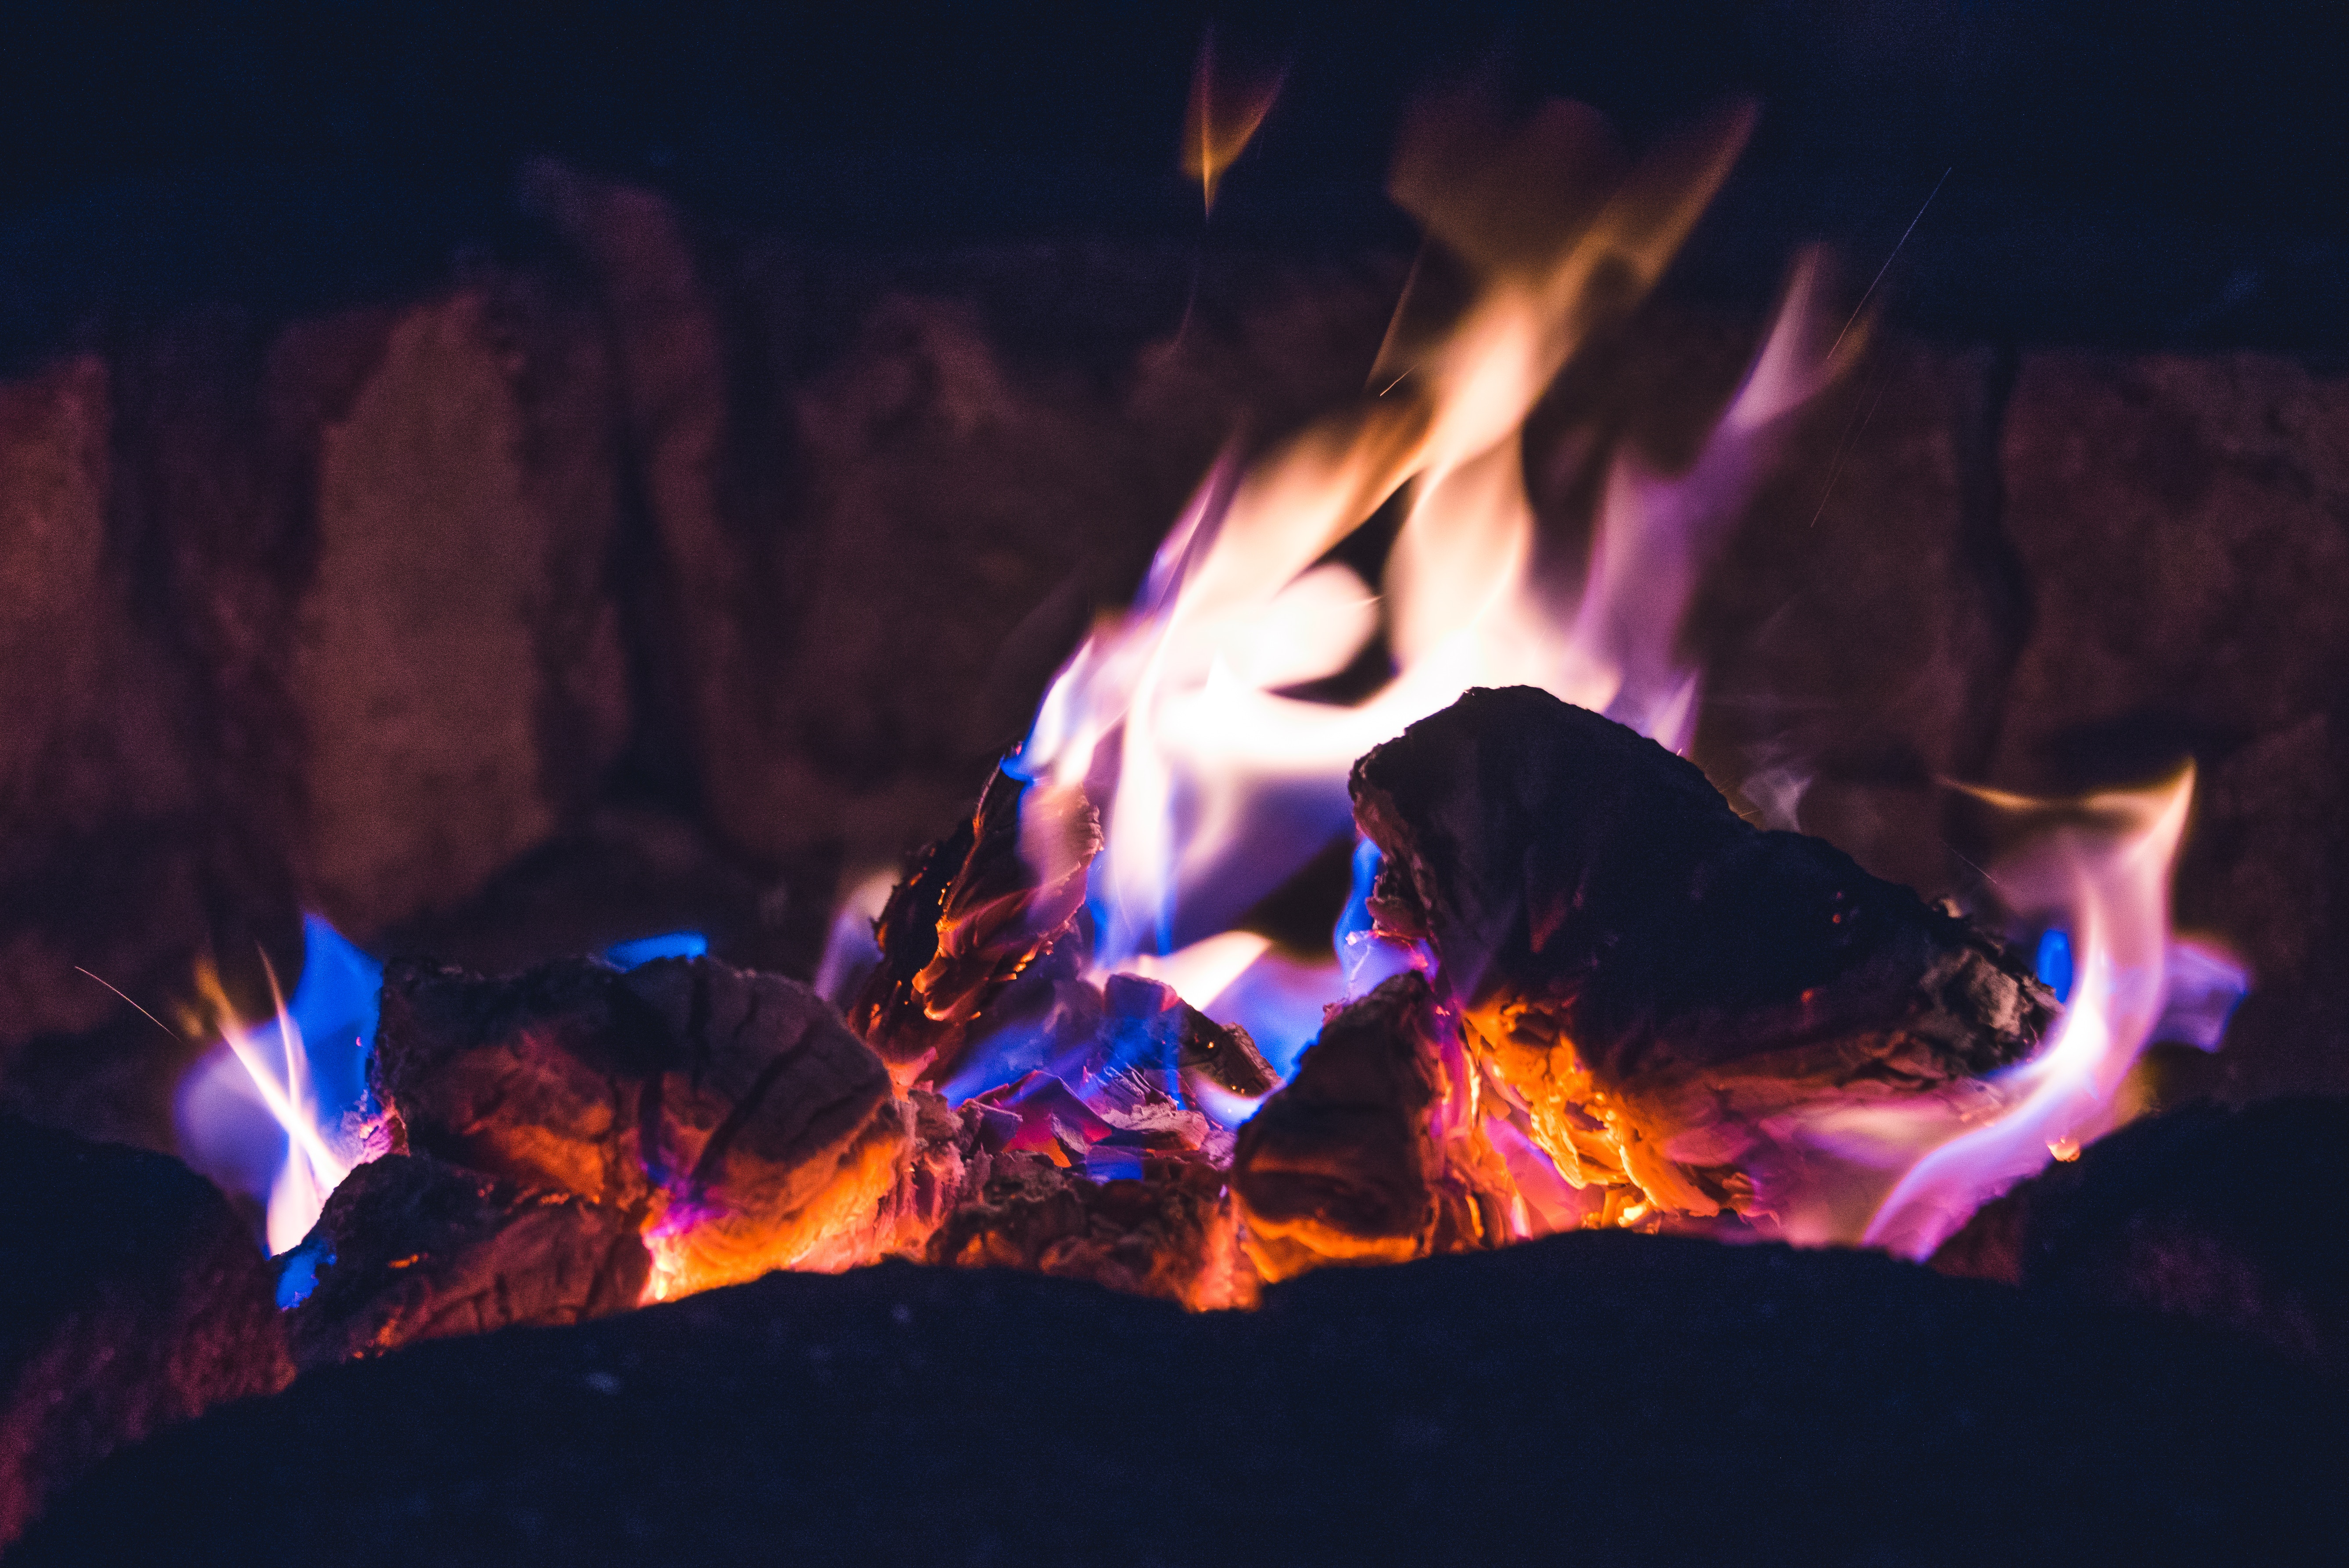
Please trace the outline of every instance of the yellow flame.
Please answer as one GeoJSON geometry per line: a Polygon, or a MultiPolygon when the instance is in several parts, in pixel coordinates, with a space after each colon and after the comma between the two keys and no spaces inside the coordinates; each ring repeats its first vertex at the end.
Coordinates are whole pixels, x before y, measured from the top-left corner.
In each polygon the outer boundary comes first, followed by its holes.
{"type": "Polygon", "coordinates": [[[1219,69],[1212,28],[1204,36],[1194,73],[1183,135],[1182,168],[1185,174],[1201,183],[1204,210],[1211,211],[1221,179],[1260,129],[1280,90],[1285,74],[1219,69]]]}

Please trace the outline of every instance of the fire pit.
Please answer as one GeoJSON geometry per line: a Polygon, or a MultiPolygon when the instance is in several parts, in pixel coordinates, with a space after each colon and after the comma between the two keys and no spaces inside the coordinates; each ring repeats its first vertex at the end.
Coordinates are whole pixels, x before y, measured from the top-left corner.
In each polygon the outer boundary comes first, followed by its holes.
{"type": "MultiPolygon", "coordinates": [[[[8,1241],[50,1274],[12,1305],[0,1520],[12,1561],[719,1561],[754,1549],[927,1560],[1516,1555],[1568,1539],[1603,1556],[1940,1560],[2009,1549],[2282,1556],[2325,1531],[2349,1332],[2334,1228],[2271,1219],[2347,1121],[2338,1062],[2325,1032],[2340,777],[2325,673],[2342,648],[2326,447],[2338,387],[2286,362],[1950,350],[1891,325],[1874,284],[1795,249],[1766,313],[1664,285],[1754,133],[1744,99],[1623,139],[1597,109],[1485,84],[1415,97],[1388,187],[1417,245],[1330,262],[982,250],[829,259],[551,157],[519,166],[533,243],[407,297],[274,321],[186,311],[0,388],[28,603],[11,648],[55,640],[69,698],[40,709],[24,799],[59,805],[28,890],[93,842],[100,872],[9,940],[21,1018],[0,1142],[17,1188],[120,1246],[8,1241]],[[1038,295],[1180,298],[1139,331],[1110,313],[1056,351],[1038,295]],[[121,575],[95,537],[135,523],[153,579],[121,575]],[[842,319],[774,348],[777,301],[842,319]],[[192,1165],[82,1142],[56,1127],[167,1148],[192,1165]],[[290,1500],[259,1511],[233,1478],[258,1472],[290,1500]],[[1707,1498],[1656,1517],[1659,1476],[1707,1498]]],[[[1278,111],[1283,77],[1209,44],[1191,80],[1183,164],[1211,219],[1278,111]]]]}

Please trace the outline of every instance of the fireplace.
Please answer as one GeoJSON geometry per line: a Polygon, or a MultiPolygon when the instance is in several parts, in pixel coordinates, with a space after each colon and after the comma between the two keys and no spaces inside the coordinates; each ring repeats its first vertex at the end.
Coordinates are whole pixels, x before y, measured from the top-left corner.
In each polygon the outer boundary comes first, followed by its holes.
{"type": "MultiPolygon", "coordinates": [[[[2339,1453],[2340,1240],[2312,1205],[2342,1128],[2341,800],[2337,258],[2249,181],[2192,225],[2154,203],[2069,209],[2120,133],[2065,107],[2078,147],[2035,163],[1999,117],[2081,94],[2085,24],[1964,15],[1896,28],[1857,15],[1673,54],[1661,22],[1478,33],[1473,58],[1416,16],[1375,44],[1267,26],[824,44],[938,101],[918,146],[793,75],[850,129],[726,95],[779,41],[755,23],[656,23],[556,44],[483,23],[469,41],[595,71],[639,48],[683,82],[604,116],[575,83],[508,103],[441,65],[449,139],[407,159],[388,88],[347,86],[363,128],[323,162],[140,155],[16,198],[42,259],[19,269],[0,417],[7,804],[0,1064],[18,1293],[0,1515],[28,1561],[727,1561],[756,1549],[895,1559],[1493,1557],[1554,1542],[1606,1557],[1955,1560],[2000,1551],[2287,1555],[2316,1527],[2339,1453]],[[963,147],[980,61],[1050,74],[1112,36],[1165,101],[1054,108],[1079,144],[963,147]],[[212,272],[234,204],[307,237],[248,278],[212,272]],[[378,201],[351,195],[355,148],[400,171],[378,201]],[[825,150],[787,174],[759,160],[784,134],[825,150]]],[[[2243,161],[2299,123],[2220,76],[2197,124],[2243,161]]],[[[284,45],[187,24],[264,76],[294,68],[284,45]]],[[[2161,143],[2144,163],[2210,195],[2205,150],[2161,143]]],[[[2187,56],[2184,33],[2127,57],[2144,91],[2187,56]]]]}

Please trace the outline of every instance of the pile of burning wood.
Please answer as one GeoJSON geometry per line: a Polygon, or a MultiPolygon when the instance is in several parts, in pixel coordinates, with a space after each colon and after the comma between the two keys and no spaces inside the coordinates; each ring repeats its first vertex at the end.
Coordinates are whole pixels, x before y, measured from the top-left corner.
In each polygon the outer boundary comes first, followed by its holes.
{"type": "Polygon", "coordinates": [[[626,972],[586,959],[495,980],[412,964],[388,972],[372,1077],[389,1152],[353,1171],[288,1265],[312,1277],[290,1319],[296,1362],[313,1366],[431,1336],[595,1315],[785,1268],[833,1270],[886,1258],[1026,1268],[1206,1307],[1248,1305],[1261,1284],[1329,1264],[1399,1261],[1584,1227],[1760,1227],[1805,1196],[1806,1151],[1783,1130],[1796,1115],[1926,1097],[2028,1057],[2054,1011],[2021,954],[1961,917],[1865,872],[1824,841],[1748,825],[1689,763],[1619,725],[1528,687],[1476,691],[1362,758],[1352,773],[1357,821],[1385,858],[1371,903],[1377,937],[1408,958],[1401,972],[1331,1011],[1289,1080],[1279,1084],[1244,1029],[1211,1021],[1160,982],[1124,975],[1092,981],[1083,886],[1099,839],[1090,810],[1051,825],[1066,854],[1041,868],[1020,851],[1020,780],[999,773],[967,824],[924,853],[881,917],[881,957],[846,1026],[809,987],[700,958],[659,960],[626,972]],[[1009,1063],[1004,1080],[952,1106],[937,1089],[987,1047],[1009,1063]]]}

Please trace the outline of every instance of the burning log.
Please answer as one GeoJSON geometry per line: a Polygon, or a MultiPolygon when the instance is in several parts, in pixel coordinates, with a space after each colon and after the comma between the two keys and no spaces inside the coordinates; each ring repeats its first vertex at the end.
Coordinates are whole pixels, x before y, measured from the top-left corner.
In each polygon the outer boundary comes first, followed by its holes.
{"type": "Polygon", "coordinates": [[[1008,1152],[995,1158],[990,1174],[936,1234],[928,1261],[963,1267],[1011,1267],[1061,1278],[1086,1280],[1125,1293],[1176,1301],[1195,1310],[1253,1305],[1257,1282],[1240,1252],[1223,1171],[1207,1159],[1186,1152],[1141,1157],[1140,1176],[1095,1181],[1080,1167],[1045,1155],[1008,1152]]]}
{"type": "Polygon", "coordinates": [[[0,1545],[13,1540],[52,1497],[112,1450],[222,1402],[280,1388],[292,1374],[265,1266],[250,1235],[215,1188],[166,1156],[89,1141],[0,1115],[0,1545]]]}
{"type": "Polygon", "coordinates": [[[1359,760],[1351,782],[1358,823],[1387,858],[1369,904],[1381,934],[1431,946],[1475,1050],[1523,1107],[1533,1137],[1573,1181],[1630,1186],[1668,1216],[1774,1213],[1772,1171],[1792,1115],[1826,1100],[1870,1102],[1919,1094],[2022,1060],[2038,1043],[2054,1003],[2020,957],[1955,914],[1868,874],[1828,843],[1795,833],[1760,831],[1740,819],[1694,767],[1631,730],[1533,688],[1478,689],[1359,760]]]}
{"type": "Polygon", "coordinates": [[[1331,1016],[1300,1060],[1297,1074],[1239,1130],[1230,1177],[1250,1258],[1267,1280],[1277,1281],[1328,1263],[1394,1262],[1437,1253],[1492,1247],[1512,1238],[1507,1170],[1475,1120],[1469,1064],[1423,975],[1397,975],[1331,1016]]]}
{"type": "Polygon", "coordinates": [[[873,1218],[899,1182],[912,1140],[912,1109],[893,1098],[887,1070],[812,991],[793,981],[698,959],[657,961],[624,973],[592,959],[558,964],[500,981],[410,964],[388,970],[372,1078],[377,1094],[401,1121],[410,1148],[519,1184],[575,1194],[637,1219],[654,1245],[658,1295],[731,1282],[813,1258],[873,1218]]]}
{"type": "Polygon", "coordinates": [[[1055,982],[1075,978],[1082,939],[1074,923],[1086,892],[1086,869],[1102,845],[1098,816],[1079,794],[1044,792],[1030,801],[1028,783],[999,770],[990,779],[970,820],[928,850],[885,904],[876,933],[883,958],[849,1018],[900,1084],[942,1080],[985,1024],[990,1029],[1052,1008],[1055,982]]]}
{"type": "Polygon", "coordinates": [[[2099,1303],[2186,1317],[2251,1337],[2335,1373],[2349,1369],[2349,1233],[2318,1206],[2279,1202],[2277,1195],[2326,1191],[2349,1129],[2349,1100],[2295,1096],[2234,1109],[2200,1104],[2134,1123],[2089,1146],[2073,1161],[2057,1163],[1985,1207],[1933,1254],[1931,1266],[1945,1274],[1991,1278],[2099,1303]]]}
{"type": "Polygon", "coordinates": [[[289,1274],[280,1296],[295,1295],[306,1273],[310,1288],[286,1315],[293,1357],[302,1371],[383,1352],[413,1341],[483,1332],[508,1326],[574,1323],[633,1308],[643,1296],[651,1261],[630,1215],[568,1193],[527,1188],[424,1156],[392,1154],[358,1167],[337,1187],[308,1239],[284,1261],[289,1274]]]}

